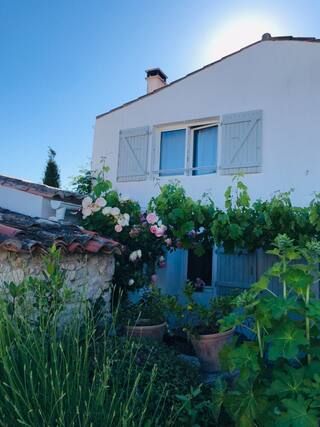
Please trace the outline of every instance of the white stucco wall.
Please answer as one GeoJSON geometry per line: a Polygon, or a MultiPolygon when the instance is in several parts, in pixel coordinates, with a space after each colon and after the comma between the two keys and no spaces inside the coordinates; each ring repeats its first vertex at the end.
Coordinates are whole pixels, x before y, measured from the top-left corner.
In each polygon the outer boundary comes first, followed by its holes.
{"type": "MultiPolygon", "coordinates": [[[[275,190],[286,191],[294,187],[293,202],[302,205],[309,202],[314,191],[320,191],[320,43],[315,43],[296,41],[265,41],[247,49],[154,94],[96,120],[93,150],[93,169],[99,169],[101,157],[106,157],[106,164],[110,166],[110,177],[116,188],[124,194],[139,200],[144,206],[152,195],[158,191],[158,186],[151,179],[146,181],[117,183],[116,179],[118,152],[119,130],[144,126],[153,126],[166,123],[198,119],[225,114],[261,109],[263,114],[262,173],[247,175],[245,179],[253,199],[269,197],[275,190]]],[[[223,205],[225,187],[231,182],[232,176],[223,176],[218,173],[210,175],[178,177],[190,195],[197,198],[205,191],[210,191],[219,206],[223,205]]],[[[160,178],[160,183],[166,182],[169,178],[160,178]]]]}
{"type": "Polygon", "coordinates": [[[37,195],[7,187],[0,185],[0,207],[6,209],[34,217],[38,217],[47,218],[54,215],[55,211],[51,208],[50,204],[50,200],[37,195]]]}

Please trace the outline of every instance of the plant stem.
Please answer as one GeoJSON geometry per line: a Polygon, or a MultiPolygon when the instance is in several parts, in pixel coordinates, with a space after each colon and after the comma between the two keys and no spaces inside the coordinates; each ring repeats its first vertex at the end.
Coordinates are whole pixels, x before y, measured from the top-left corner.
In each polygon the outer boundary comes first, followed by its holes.
{"type": "MultiPolygon", "coordinates": [[[[308,341],[309,349],[310,347],[310,319],[307,314],[305,319],[306,331],[306,337],[308,341]]],[[[305,299],[306,304],[306,308],[308,308],[310,299],[310,285],[309,285],[306,290],[306,301],[305,299]]],[[[309,352],[307,355],[308,364],[312,363],[311,362],[311,356],[309,352]]]]}
{"type": "Polygon", "coordinates": [[[257,319],[257,336],[259,347],[259,349],[260,357],[263,358],[263,346],[261,334],[260,322],[257,319]]]}

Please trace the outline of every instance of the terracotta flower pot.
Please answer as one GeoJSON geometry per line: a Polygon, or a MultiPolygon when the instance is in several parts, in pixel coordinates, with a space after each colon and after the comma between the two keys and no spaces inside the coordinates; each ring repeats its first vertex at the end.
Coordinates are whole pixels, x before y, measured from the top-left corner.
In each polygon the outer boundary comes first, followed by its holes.
{"type": "Polygon", "coordinates": [[[165,321],[163,323],[155,325],[141,325],[141,324],[133,326],[126,326],[126,330],[127,336],[133,337],[146,338],[150,338],[158,341],[162,341],[167,326],[165,321]]]}
{"type": "Polygon", "coordinates": [[[213,334],[194,336],[191,337],[191,341],[197,356],[200,362],[201,367],[203,371],[208,372],[213,372],[220,371],[219,353],[224,346],[226,344],[230,341],[234,333],[234,329],[225,332],[213,334]]]}

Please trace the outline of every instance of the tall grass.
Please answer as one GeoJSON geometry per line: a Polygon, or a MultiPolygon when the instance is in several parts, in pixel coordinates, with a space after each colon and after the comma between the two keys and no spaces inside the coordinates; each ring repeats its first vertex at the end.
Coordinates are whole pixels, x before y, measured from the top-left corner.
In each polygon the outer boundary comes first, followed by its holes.
{"type": "Polygon", "coordinates": [[[197,374],[193,368],[179,360],[166,347],[115,336],[115,314],[109,322],[102,324],[96,314],[102,311],[84,301],[74,306],[70,317],[70,292],[65,285],[65,277],[60,268],[60,252],[53,247],[43,261],[44,269],[42,278],[28,278],[22,284],[7,283],[5,291],[0,291],[0,426],[5,427],[25,426],[32,427],[149,427],[182,425],[189,426],[189,414],[194,414],[193,397],[183,397],[190,391],[190,387],[198,385],[197,374]],[[182,394],[182,400],[177,397],[182,394]]]}
{"type": "Polygon", "coordinates": [[[83,310],[59,334],[59,316],[53,316],[44,326],[36,327],[21,315],[12,316],[7,313],[6,307],[2,304],[0,308],[0,415],[1,425],[10,427],[17,426],[43,427],[48,426],[77,426],[81,427],[96,426],[149,426],[164,425],[162,410],[166,400],[166,393],[157,396],[157,402],[151,401],[154,396],[153,390],[157,379],[156,366],[150,373],[149,383],[141,383],[141,374],[136,367],[137,347],[133,341],[109,337],[107,333],[97,338],[95,324],[88,310],[83,310]]]}

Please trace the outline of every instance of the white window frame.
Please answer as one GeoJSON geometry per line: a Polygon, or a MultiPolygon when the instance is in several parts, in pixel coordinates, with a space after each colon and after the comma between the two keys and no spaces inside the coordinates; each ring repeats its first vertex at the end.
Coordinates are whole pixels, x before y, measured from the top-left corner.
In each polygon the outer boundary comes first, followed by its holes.
{"type": "Polygon", "coordinates": [[[216,163],[214,172],[209,172],[203,175],[212,175],[217,173],[218,171],[218,146],[219,140],[220,128],[219,124],[204,124],[206,125],[194,126],[189,128],[190,130],[190,139],[189,144],[190,150],[189,163],[187,169],[187,175],[193,176],[197,177],[202,175],[193,175],[193,171],[206,170],[211,168],[211,166],[199,167],[195,167],[193,166],[194,162],[194,131],[208,128],[215,127],[217,128],[217,161],[216,163]]]}
{"type": "Polygon", "coordinates": [[[215,126],[218,127],[217,150],[217,160],[216,171],[207,175],[212,175],[217,174],[218,170],[219,154],[220,126],[220,118],[215,116],[207,118],[187,121],[170,123],[155,125],[153,128],[153,146],[151,163],[152,161],[152,176],[155,178],[164,179],[187,176],[199,177],[204,175],[192,175],[193,170],[199,170],[199,168],[193,168],[193,145],[194,131],[198,129],[215,126]],[[168,175],[162,176],[160,175],[161,137],[162,132],[180,130],[184,128],[186,132],[185,147],[185,153],[184,172],[179,175],[168,175]]]}

